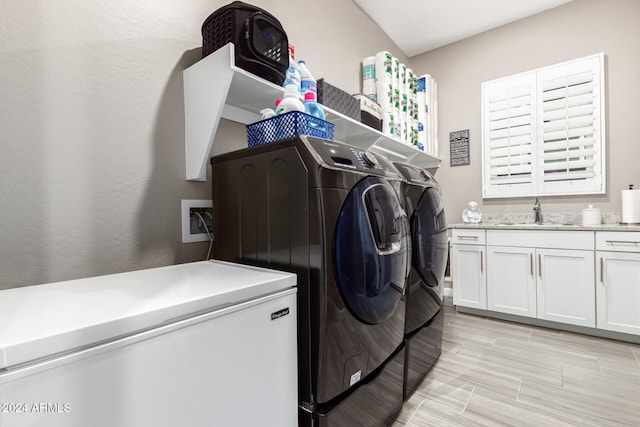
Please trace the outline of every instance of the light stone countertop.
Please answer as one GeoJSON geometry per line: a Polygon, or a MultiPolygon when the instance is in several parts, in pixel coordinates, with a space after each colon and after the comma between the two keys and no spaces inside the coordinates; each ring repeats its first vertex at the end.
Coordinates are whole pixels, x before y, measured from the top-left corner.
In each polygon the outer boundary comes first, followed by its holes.
{"type": "Polygon", "coordinates": [[[483,223],[476,224],[459,223],[450,225],[449,228],[454,229],[496,229],[519,230],[561,230],[584,231],[640,231],[640,225],[608,224],[585,226],[578,224],[542,223],[544,224],[526,223],[483,223]]]}
{"type": "Polygon", "coordinates": [[[589,225],[585,226],[581,225],[581,214],[575,213],[543,212],[543,218],[544,220],[542,224],[535,224],[533,214],[527,213],[487,214],[483,216],[482,222],[478,224],[462,223],[450,224],[449,229],[483,229],[542,230],[562,230],[585,231],[640,231],[640,224],[635,224],[629,225],[620,223],[622,214],[614,212],[602,212],[602,224],[598,225],[589,225]]]}

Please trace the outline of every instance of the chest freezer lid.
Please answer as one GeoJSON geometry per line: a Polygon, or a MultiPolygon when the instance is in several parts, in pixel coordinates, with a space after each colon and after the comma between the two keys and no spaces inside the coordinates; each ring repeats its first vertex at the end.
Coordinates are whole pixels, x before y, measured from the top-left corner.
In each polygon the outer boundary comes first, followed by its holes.
{"type": "Polygon", "coordinates": [[[218,261],[197,262],[130,272],[0,291],[0,370],[44,358],[171,322],[192,314],[230,306],[295,287],[296,279],[294,274],[218,261]]]}

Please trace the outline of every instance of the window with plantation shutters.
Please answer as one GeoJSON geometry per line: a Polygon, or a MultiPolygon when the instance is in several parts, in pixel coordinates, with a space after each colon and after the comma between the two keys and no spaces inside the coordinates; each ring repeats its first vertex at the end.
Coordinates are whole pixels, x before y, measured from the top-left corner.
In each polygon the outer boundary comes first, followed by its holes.
{"type": "Polygon", "coordinates": [[[514,197],[548,195],[594,194],[605,193],[604,140],[604,55],[600,54],[493,81],[482,84],[483,197],[514,197]]]}

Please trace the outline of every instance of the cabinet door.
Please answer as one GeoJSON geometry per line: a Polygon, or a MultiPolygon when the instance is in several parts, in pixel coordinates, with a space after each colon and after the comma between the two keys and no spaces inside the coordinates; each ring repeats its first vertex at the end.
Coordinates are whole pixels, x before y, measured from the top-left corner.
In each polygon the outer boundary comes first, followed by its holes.
{"type": "Polygon", "coordinates": [[[453,286],[453,292],[454,304],[462,306],[480,309],[487,309],[486,296],[486,269],[485,246],[473,245],[454,245],[451,246],[451,262],[453,286]]]}
{"type": "Polygon", "coordinates": [[[537,298],[537,318],[588,327],[595,327],[595,289],[594,253],[590,251],[550,249],[536,249],[537,298]]]}
{"type": "Polygon", "coordinates": [[[492,246],[487,246],[487,263],[489,267],[487,274],[487,309],[494,311],[530,317],[536,317],[536,293],[534,272],[535,268],[534,251],[528,248],[492,246]]]}
{"type": "Polygon", "coordinates": [[[620,332],[640,335],[640,254],[617,252],[609,252],[597,251],[596,255],[597,259],[596,289],[597,309],[597,328],[620,332]]]}

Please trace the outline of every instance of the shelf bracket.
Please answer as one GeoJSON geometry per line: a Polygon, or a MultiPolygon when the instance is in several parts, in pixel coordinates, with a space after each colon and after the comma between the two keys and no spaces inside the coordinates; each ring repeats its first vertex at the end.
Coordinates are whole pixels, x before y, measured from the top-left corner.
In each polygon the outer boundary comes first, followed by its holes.
{"type": "Polygon", "coordinates": [[[233,45],[229,44],[221,48],[227,51],[198,62],[183,71],[185,106],[185,146],[186,180],[206,181],[206,163],[212,147],[219,121],[222,115],[234,72],[228,65],[232,59],[233,51],[233,45]]]}

